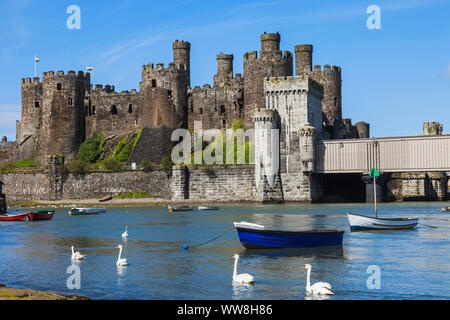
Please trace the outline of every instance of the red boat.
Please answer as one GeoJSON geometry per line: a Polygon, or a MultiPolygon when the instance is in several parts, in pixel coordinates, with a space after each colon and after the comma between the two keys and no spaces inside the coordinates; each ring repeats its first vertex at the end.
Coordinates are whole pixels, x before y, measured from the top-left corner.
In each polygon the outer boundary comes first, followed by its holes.
{"type": "Polygon", "coordinates": [[[48,220],[52,219],[55,211],[53,210],[40,210],[36,212],[13,212],[5,214],[1,214],[0,217],[0,221],[31,221],[48,220]]]}
{"type": "Polygon", "coordinates": [[[112,197],[112,195],[107,195],[109,196],[106,196],[100,199],[99,202],[106,202],[112,200],[113,195],[112,197]]]}

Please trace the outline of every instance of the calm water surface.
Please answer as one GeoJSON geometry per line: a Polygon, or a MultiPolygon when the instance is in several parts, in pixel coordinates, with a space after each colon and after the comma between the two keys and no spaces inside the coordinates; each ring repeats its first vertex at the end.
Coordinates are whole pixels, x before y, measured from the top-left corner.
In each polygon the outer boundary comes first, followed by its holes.
{"type": "Polygon", "coordinates": [[[70,216],[67,209],[57,209],[53,220],[37,222],[0,222],[0,282],[10,286],[82,295],[97,299],[305,299],[306,272],[303,267],[306,262],[312,265],[312,281],[328,281],[336,294],[329,299],[450,299],[450,214],[440,213],[444,203],[379,203],[379,216],[416,217],[421,219],[416,230],[399,231],[350,232],[347,223],[346,211],[373,215],[373,206],[364,204],[303,205],[256,205],[224,206],[218,211],[177,212],[169,215],[166,207],[142,208],[108,208],[107,213],[90,216],[70,216]],[[232,229],[232,222],[241,220],[287,229],[305,229],[329,228],[345,230],[343,248],[260,250],[247,250],[241,246],[236,231],[232,229]],[[69,275],[66,271],[71,264],[71,244],[88,258],[78,264],[81,269],[81,290],[69,290],[65,284],[69,275]],[[237,273],[251,273],[255,278],[255,286],[232,285],[233,253],[241,254],[237,273]],[[367,280],[370,275],[366,269],[371,265],[378,265],[381,271],[381,289],[368,289],[367,280]],[[123,255],[131,264],[127,267],[119,268],[115,265],[118,253],[117,244],[124,245],[123,255]],[[208,244],[187,251],[181,249],[182,244],[196,245],[227,231],[224,236],[208,244]],[[120,236],[128,225],[129,240],[125,243],[120,236]],[[432,229],[424,224],[438,227],[432,229]]]}

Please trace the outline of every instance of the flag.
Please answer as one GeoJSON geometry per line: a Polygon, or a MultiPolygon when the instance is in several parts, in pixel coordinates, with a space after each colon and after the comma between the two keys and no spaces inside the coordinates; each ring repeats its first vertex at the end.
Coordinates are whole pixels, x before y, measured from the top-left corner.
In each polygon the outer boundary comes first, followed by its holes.
{"type": "Polygon", "coordinates": [[[92,67],[88,67],[87,65],[86,70],[87,71],[91,71],[94,69],[92,67]]]}
{"type": "Polygon", "coordinates": [[[34,59],[35,59],[35,62],[39,62],[39,60],[36,56],[34,59]]]}

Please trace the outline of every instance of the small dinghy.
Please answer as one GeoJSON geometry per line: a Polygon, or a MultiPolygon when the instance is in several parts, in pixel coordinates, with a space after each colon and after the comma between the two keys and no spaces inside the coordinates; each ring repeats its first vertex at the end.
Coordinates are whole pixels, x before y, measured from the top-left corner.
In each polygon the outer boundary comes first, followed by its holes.
{"type": "Polygon", "coordinates": [[[342,245],[344,231],[334,230],[320,230],[292,231],[271,229],[267,229],[264,225],[249,223],[244,221],[242,222],[234,222],[241,244],[247,249],[264,248],[291,248],[306,247],[329,246],[338,246],[342,245]]]}
{"type": "Polygon", "coordinates": [[[211,206],[198,206],[198,210],[219,210],[219,207],[211,206]]]}
{"type": "Polygon", "coordinates": [[[352,213],[348,212],[348,222],[352,231],[359,230],[388,230],[407,229],[411,229],[415,227],[418,223],[418,218],[383,218],[373,217],[352,213]]]}
{"type": "Polygon", "coordinates": [[[182,211],[193,211],[194,207],[192,206],[182,206],[178,207],[172,206],[168,206],[168,210],[169,212],[182,211]]]}
{"type": "Polygon", "coordinates": [[[56,210],[37,210],[39,211],[29,213],[29,219],[32,221],[49,220],[53,218],[55,211],[56,210]]]}
{"type": "Polygon", "coordinates": [[[72,208],[69,212],[70,215],[91,215],[96,214],[103,213],[107,212],[105,208],[72,208]]]}
{"type": "Polygon", "coordinates": [[[100,199],[99,202],[106,202],[112,200],[112,195],[107,195],[109,196],[106,196],[100,199]]]}

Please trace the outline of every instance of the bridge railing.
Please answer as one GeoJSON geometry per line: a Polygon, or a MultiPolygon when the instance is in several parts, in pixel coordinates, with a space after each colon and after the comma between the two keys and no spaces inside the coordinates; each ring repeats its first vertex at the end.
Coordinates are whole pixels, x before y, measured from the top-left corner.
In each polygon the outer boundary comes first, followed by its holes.
{"type": "Polygon", "coordinates": [[[315,145],[315,151],[314,172],[321,173],[368,173],[374,167],[383,172],[431,171],[450,171],[450,135],[438,135],[434,136],[400,137],[388,138],[366,139],[332,140],[318,141],[315,145]]]}

